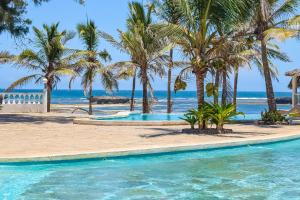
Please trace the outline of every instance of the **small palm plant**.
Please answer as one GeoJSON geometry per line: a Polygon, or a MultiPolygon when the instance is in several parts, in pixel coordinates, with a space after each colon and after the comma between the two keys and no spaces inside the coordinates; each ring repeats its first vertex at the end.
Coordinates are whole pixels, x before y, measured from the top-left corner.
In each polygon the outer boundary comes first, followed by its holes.
{"type": "Polygon", "coordinates": [[[209,104],[205,102],[204,105],[201,106],[197,109],[193,109],[188,112],[190,114],[195,116],[197,120],[199,129],[205,129],[207,126],[208,122],[209,122],[212,111],[212,106],[209,104]]]}
{"type": "Polygon", "coordinates": [[[195,125],[198,121],[197,117],[193,114],[195,113],[189,111],[189,112],[183,115],[185,116],[179,119],[181,119],[189,123],[191,127],[191,129],[195,129],[195,125]]]}
{"type": "Polygon", "coordinates": [[[215,124],[218,131],[222,133],[224,132],[224,124],[229,121],[230,121],[231,118],[238,115],[244,115],[244,113],[242,112],[236,112],[235,107],[233,104],[229,104],[221,105],[216,104],[212,106],[212,111],[210,114],[211,122],[215,124]]]}

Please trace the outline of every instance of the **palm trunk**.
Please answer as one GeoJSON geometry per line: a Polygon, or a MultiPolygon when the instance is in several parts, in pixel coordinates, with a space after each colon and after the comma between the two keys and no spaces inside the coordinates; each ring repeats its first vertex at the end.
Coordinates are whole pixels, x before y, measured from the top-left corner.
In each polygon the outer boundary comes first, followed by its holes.
{"type": "Polygon", "coordinates": [[[168,95],[167,93],[168,96],[167,99],[167,113],[171,113],[172,111],[172,107],[171,92],[171,80],[172,76],[173,60],[173,49],[171,49],[170,52],[170,61],[168,71],[168,89],[167,87],[168,93],[167,91],[168,95]]]}
{"type": "Polygon", "coordinates": [[[51,98],[52,90],[52,86],[51,82],[48,82],[47,85],[47,112],[51,112],[51,98]]]}
{"type": "Polygon", "coordinates": [[[219,94],[219,89],[220,75],[220,70],[218,70],[216,71],[215,80],[215,84],[214,84],[217,90],[216,96],[215,94],[214,96],[214,104],[217,105],[219,101],[218,102],[219,94]]]}
{"type": "Polygon", "coordinates": [[[200,109],[204,104],[204,73],[200,71],[199,71],[195,73],[196,77],[196,83],[197,93],[198,105],[198,109],[200,109]]]}
{"type": "Polygon", "coordinates": [[[132,84],[132,89],[131,96],[130,107],[130,111],[134,111],[134,100],[135,94],[136,80],[136,70],[135,68],[132,84]]]}
{"type": "MultiPolygon", "coordinates": [[[[204,90],[204,86],[205,72],[199,71],[196,74],[196,81],[197,93],[198,105],[198,109],[201,109],[202,105],[203,106],[205,102],[204,93],[205,93],[204,90]]],[[[199,129],[204,129],[206,128],[206,124],[205,121],[200,122],[200,120],[198,123],[199,129]]]]}
{"type": "Polygon", "coordinates": [[[267,100],[269,109],[269,111],[275,111],[277,110],[276,106],[276,102],[275,100],[273,87],[271,75],[268,61],[267,54],[267,47],[266,43],[263,38],[261,41],[262,60],[265,83],[267,96],[267,100]]]}
{"type": "Polygon", "coordinates": [[[49,70],[45,75],[46,80],[47,78],[47,112],[51,112],[51,98],[53,86],[53,78],[50,74],[53,72],[53,64],[51,63],[49,63],[49,70]]]}
{"type": "Polygon", "coordinates": [[[148,98],[148,84],[147,71],[147,67],[143,66],[141,70],[142,70],[142,78],[143,94],[143,113],[148,113],[150,112],[148,98]]]}
{"type": "Polygon", "coordinates": [[[222,105],[225,105],[227,102],[227,75],[226,70],[223,70],[222,75],[222,105]]]}
{"type": "Polygon", "coordinates": [[[92,115],[93,114],[92,103],[92,97],[93,99],[92,94],[93,87],[92,89],[92,83],[89,88],[89,110],[88,111],[89,115],[92,115]]]}
{"type": "Polygon", "coordinates": [[[233,104],[235,108],[235,112],[237,109],[237,91],[238,81],[239,71],[239,67],[236,67],[234,71],[234,85],[233,100],[233,104]]]}

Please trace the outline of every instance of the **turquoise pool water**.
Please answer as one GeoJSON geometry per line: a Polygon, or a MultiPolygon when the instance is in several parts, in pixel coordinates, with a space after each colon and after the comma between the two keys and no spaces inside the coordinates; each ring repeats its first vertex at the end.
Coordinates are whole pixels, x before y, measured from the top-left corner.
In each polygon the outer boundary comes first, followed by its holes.
{"type": "Polygon", "coordinates": [[[176,199],[200,200],[230,199],[234,200],[247,199],[263,200],[268,199],[299,199],[300,193],[300,139],[288,142],[233,148],[170,154],[134,157],[130,157],[119,159],[96,160],[92,161],[45,164],[0,165],[0,200],[7,200],[81,200],[85,199],[92,200],[129,200],[176,199]]]}
{"type": "MultiPolygon", "coordinates": [[[[182,116],[183,118],[183,113],[173,114],[155,113],[151,113],[153,114],[131,114],[125,117],[104,118],[98,118],[98,120],[102,120],[119,121],[176,121],[181,120],[182,116]]],[[[231,119],[234,120],[257,120],[261,118],[261,115],[259,114],[247,114],[244,116],[240,115],[233,118],[231,119]]]]}

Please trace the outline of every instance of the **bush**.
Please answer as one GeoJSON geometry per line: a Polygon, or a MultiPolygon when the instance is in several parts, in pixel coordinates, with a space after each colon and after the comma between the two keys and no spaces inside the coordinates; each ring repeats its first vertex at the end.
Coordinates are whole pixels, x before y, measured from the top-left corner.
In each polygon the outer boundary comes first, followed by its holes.
{"type": "Polygon", "coordinates": [[[205,129],[210,119],[211,114],[212,110],[212,106],[209,104],[207,103],[203,103],[205,104],[198,109],[195,109],[188,111],[188,113],[196,117],[198,124],[198,128],[201,129],[205,129]]]}
{"type": "Polygon", "coordinates": [[[236,112],[235,107],[233,104],[219,105],[217,105],[217,104],[213,106],[213,108],[210,118],[211,116],[211,122],[216,125],[216,129],[217,128],[219,132],[224,132],[224,124],[229,121],[230,121],[231,118],[236,116],[239,115],[244,115],[244,113],[242,112],[236,112]]]}
{"type": "Polygon", "coordinates": [[[189,123],[191,127],[191,129],[194,129],[195,124],[199,121],[198,120],[196,116],[194,115],[189,111],[188,113],[184,114],[184,117],[182,118],[181,119],[189,123]]]}
{"type": "Polygon", "coordinates": [[[232,104],[228,104],[220,106],[220,105],[211,104],[205,103],[204,105],[197,110],[195,109],[191,110],[190,109],[186,115],[185,113],[183,120],[189,122],[193,130],[196,122],[198,122],[199,129],[205,129],[207,124],[210,122],[210,123],[215,124],[218,131],[223,132],[224,130],[224,124],[228,121],[233,117],[237,115],[244,115],[244,113],[235,111],[235,106],[232,104]]]}
{"type": "Polygon", "coordinates": [[[278,123],[282,123],[286,121],[286,118],[283,116],[277,111],[266,111],[266,109],[264,113],[263,111],[261,114],[262,122],[263,120],[264,124],[271,125],[278,123]]]}

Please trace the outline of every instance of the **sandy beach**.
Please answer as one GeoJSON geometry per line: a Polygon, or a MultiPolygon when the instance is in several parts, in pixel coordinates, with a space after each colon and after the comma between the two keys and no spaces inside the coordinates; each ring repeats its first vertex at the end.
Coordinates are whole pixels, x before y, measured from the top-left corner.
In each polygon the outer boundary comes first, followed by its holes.
{"type": "Polygon", "coordinates": [[[226,128],[233,128],[234,134],[214,135],[204,135],[184,134],[180,131],[187,126],[157,127],[138,127],[130,126],[126,127],[81,125],[77,125],[73,124],[73,118],[83,116],[77,115],[53,113],[51,114],[0,114],[0,159],[47,157],[56,156],[85,154],[109,152],[127,151],[156,148],[174,147],[213,144],[219,144],[231,142],[238,142],[250,140],[266,139],[291,136],[300,134],[300,126],[272,126],[267,127],[252,125],[245,125],[237,124],[227,125],[226,128]]]}

